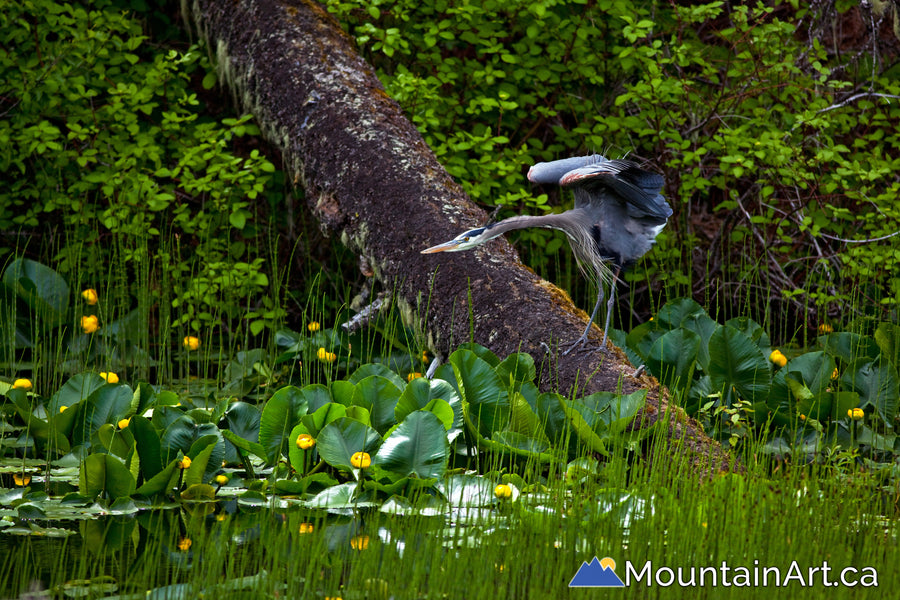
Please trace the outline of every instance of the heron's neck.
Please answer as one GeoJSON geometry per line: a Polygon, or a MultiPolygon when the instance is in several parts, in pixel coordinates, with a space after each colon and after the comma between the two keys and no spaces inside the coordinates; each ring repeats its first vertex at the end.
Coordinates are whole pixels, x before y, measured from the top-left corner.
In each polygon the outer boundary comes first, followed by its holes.
{"type": "Polygon", "coordinates": [[[557,229],[569,232],[572,224],[577,222],[577,216],[570,213],[575,211],[568,211],[568,213],[541,215],[537,216],[525,215],[511,217],[485,227],[489,232],[491,238],[501,235],[509,231],[528,228],[537,227],[557,229]]]}

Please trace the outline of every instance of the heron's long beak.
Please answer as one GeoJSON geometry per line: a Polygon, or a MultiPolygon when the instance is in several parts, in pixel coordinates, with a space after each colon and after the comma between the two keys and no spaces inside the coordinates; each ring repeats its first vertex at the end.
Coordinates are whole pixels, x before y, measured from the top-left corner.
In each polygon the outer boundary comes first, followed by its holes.
{"type": "Polygon", "coordinates": [[[447,251],[452,251],[460,245],[461,241],[459,240],[452,240],[447,242],[431,247],[421,251],[422,254],[426,254],[442,252],[447,251]]]}

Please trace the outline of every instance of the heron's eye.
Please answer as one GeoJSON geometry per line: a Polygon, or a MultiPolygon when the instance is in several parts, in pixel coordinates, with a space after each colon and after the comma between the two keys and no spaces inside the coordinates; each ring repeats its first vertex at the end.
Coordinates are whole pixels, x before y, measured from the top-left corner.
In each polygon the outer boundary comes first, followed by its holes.
{"type": "Polygon", "coordinates": [[[469,241],[470,238],[467,236],[463,238],[463,241],[469,241]]]}

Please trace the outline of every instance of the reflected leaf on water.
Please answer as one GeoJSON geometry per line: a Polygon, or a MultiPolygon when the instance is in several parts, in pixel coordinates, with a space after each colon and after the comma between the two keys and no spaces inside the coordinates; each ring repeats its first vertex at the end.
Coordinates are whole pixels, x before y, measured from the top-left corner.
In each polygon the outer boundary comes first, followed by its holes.
{"type": "Polygon", "coordinates": [[[9,535],[28,536],[35,536],[57,538],[64,538],[76,534],[77,532],[63,528],[51,527],[44,527],[36,523],[31,522],[23,525],[13,525],[2,530],[3,534],[9,535]]]}

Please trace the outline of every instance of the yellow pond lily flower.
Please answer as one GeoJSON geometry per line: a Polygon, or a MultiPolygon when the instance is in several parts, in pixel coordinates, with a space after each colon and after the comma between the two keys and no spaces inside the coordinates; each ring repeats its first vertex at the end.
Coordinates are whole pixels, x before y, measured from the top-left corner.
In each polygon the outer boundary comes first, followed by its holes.
{"type": "Polygon", "coordinates": [[[123,419],[118,422],[118,428],[120,429],[124,429],[128,427],[130,423],[130,418],[126,419],[123,419]]]}
{"type": "Polygon", "coordinates": [[[97,316],[93,315],[86,315],[81,317],[81,326],[85,334],[90,334],[96,332],[99,328],[99,321],[97,316]]]}
{"type": "Polygon", "coordinates": [[[819,325],[818,329],[818,333],[821,334],[827,334],[833,332],[833,327],[827,323],[823,323],[819,325]]]}
{"type": "Polygon", "coordinates": [[[784,367],[788,362],[786,357],[780,350],[776,349],[771,353],[769,358],[771,362],[779,366],[780,367],[784,367]]]}
{"type": "Polygon", "coordinates": [[[494,490],[494,494],[497,498],[502,499],[508,499],[512,497],[512,489],[509,485],[505,484],[498,484],[494,490]]]}
{"type": "Polygon", "coordinates": [[[201,342],[198,337],[192,336],[185,336],[183,340],[183,346],[188,349],[192,351],[196,350],[201,346],[201,342]]]}
{"type": "Polygon", "coordinates": [[[119,378],[117,374],[113,372],[101,372],[99,376],[111,384],[119,383],[119,378]]]}
{"type": "Polygon", "coordinates": [[[317,358],[321,361],[330,363],[336,361],[336,353],[328,352],[324,347],[320,347],[317,352],[317,358]]]}
{"type": "Polygon", "coordinates": [[[308,331],[312,333],[319,331],[321,328],[320,323],[315,321],[311,321],[307,326],[308,331]]]}
{"type": "Polygon", "coordinates": [[[189,456],[184,456],[180,462],[178,466],[182,469],[188,469],[191,465],[192,462],[189,456]]]}
{"type": "Polygon", "coordinates": [[[98,302],[98,295],[95,289],[91,288],[82,291],[81,295],[85,302],[89,305],[96,305],[98,302]]]}
{"type": "Polygon", "coordinates": [[[412,372],[407,375],[407,379],[409,383],[410,382],[415,379],[423,377],[423,374],[419,372],[412,372]]]}
{"type": "Polygon", "coordinates": [[[30,484],[31,480],[31,476],[27,474],[21,473],[23,474],[15,473],[13,476],[13,481],[15,485],[20,487],[24,487],[30,484]]]}
{"type": "Polygon", "coordinates": [[[861,420],[866,416],[862,408],[856,407],[858,408],[849,409],[847,412],[848,417],[852,420],[861,420]]]}
{"type": "Polygon", "coordinates": [[[22,389],[26,391],[31,390],[33,386],[32,382],[26,378],[20,378],[14,380],[12,387],[16,389],[22,389]]]}
{"type": "Polygon", "coordinates": [[[296,440],[296,444],[299,449],[305,450],[311,448],[315,445],[316,441],[311,435],[307,434],[300,434],[296,440]]]}
{"type": "Polygon", "coordinates": [[[369,454],[365,452],[355,452],[351,457],[351,465],[356,468],[363,469],[368,468],[371,464],[371,458],[369,454]]]}

